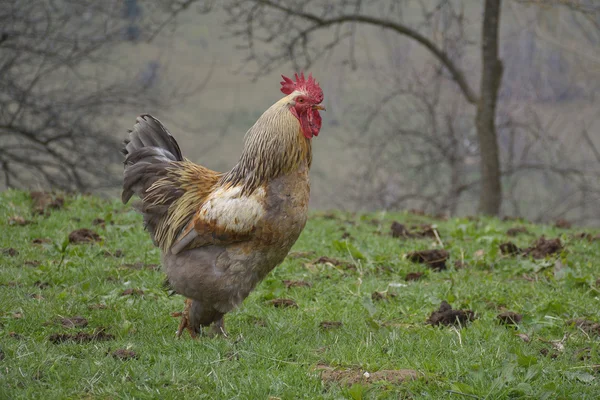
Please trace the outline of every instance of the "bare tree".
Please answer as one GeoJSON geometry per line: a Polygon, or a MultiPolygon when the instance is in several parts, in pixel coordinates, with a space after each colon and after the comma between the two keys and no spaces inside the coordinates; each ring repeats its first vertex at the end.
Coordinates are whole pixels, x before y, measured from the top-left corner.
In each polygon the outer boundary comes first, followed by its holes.
{"type": "MultiPolygon", "coordinates": [[[[381,84],[379,101],[369,100],[373,106],[358,126],[369,134],[352,138],[358,157],[364,157],[357,172],[363,191],[357,191],[356,202],[377,207],[393,208],[414,205],[435,212],[462,213],[478,208],[482,213],[497,214],[504,198],[504,213],[532,216],[537,220],[567,216],[581,220],[595,216],[591,204],[598,199],[597,139],[590,121],[582,121],[569,137],[573,144],[557,131],[559,126],[547,118],[547,112],[512,101],[499,102],[503,95],[511,100],[507,87],[516,88],[515,79],[521,68],[515,66],[507,76],[500,58],[500,15],[517,4],[521,13],[524,5],[540,11],[539,21],[544,21],[547,11],[563,10],[573,26],[594,41],[600,31],[596,26],[600,9],[594,1],[558,1],[515,0],[503,2],[492,0],[480,3],[481,14],[471,12],[470,17],[477,18],[481,36],[465,33],[468,18],[463,11],[466,1],[388,1],[334,0],[329,2],[280,0],[227,0],[221,3],[230,17],[226,28],[244,43],[247,70],[253,67],[257,77],[292,62],[295,68],[306,68],[332,54],[347,51],[339,68],[355,68],[370,57],[370,48],[358,39],[360,32],[381,32],[381,41],[410,43],[430,56],[415,69],[411,57],[388,46],[391,69],[383,71],[384,56],[370,62],[373,79],[381,84]],[[479,56],[474,66],[470,56],[474,45],[479,56]],[[541,202],[548,205],[542,211],[541,202]]],[[[550,77],[558,70],[566,77],[562,55],[557,59],[555,71],[548,69],[541,78],[535,74],[544,68],[532,68],[519,89],[532,100],[539,101],[545,96],[555,102],[564,91],[557,85],[556,90],[542,94],[550,77]],[[544,79],[533,85],[533,79],[544,79]]],[[[595,56],[574,40],[566,42],[526,21],[526,27],[534,27],[532,41],[546,41],[593,62],[595,56]]],[[[194,4],[206,13],[215,3],[198,0],[172,1],[188,10],[194,4]]],[[[510,15],[501,28],[515,27],[514,15],[510,15]]],[[[510,53],[514,41],[503,46],[503,55],[510,53]]],[[[575,88],[574,82],[562,80],[561,84],[575,88]]],[[[590,79],[584,86],[591,88],[596,80],[590,79]]],[[[353,113],[352,122],[358,122],[358,113],[353,113]]],[[[538,65],[546,65],[550,57],[538,65]]]]}
{"type": "Polygon", "coordinates": [[[60,1],[40,0],[3,0],[0,12],[0,185],[15,187],[48,186],[71,190],[110,185],[116,183],[116,174],[110,172],[111,166],[118,165],[118,138],[113,134],[115,121],[123,112],[158,103],[157,99],[164,101],[168,96],[159,96],[138,80],[135,72],[124,70],[113,50],[124,40],[124,34],[121,3],[117,1],[67,0],[60,1]]]}

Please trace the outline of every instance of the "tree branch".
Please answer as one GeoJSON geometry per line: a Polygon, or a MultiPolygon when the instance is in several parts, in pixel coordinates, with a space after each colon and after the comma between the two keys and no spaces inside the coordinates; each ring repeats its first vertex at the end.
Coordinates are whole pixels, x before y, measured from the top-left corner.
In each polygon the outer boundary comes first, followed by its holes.
{"type": "Polygon", "coordinates": [[[468,83],[464,74],[445,52],[439,48],[430,40],[418,32],[404,25],[392,21],[364,15],[344,15],[334,18],[327,19],[308,13],[285,7],[268,0],[259,0],[260,4],[286,13],[287,15],[299,17],[313,22],[315,25],[302,31],[297,37],[303,37],[311,32],[328,27],[352,22],[375,26],[391,30],[401,35],[409,37],[422,45],[447,68],[453,79],[458,85],[468,102],[472,104],[476,104],[478,100],[477,96],[468,83]]]}

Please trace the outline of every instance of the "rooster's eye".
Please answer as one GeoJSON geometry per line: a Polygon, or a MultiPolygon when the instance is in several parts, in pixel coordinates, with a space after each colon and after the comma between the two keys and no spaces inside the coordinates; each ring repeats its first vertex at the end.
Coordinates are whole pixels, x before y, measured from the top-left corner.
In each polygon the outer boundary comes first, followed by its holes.
{"type": "Polygon", "coordinates": [[[304,101],[304,99],[303,98],[299,98],[298,101],[298,102],[303,103],[304,101]]]}

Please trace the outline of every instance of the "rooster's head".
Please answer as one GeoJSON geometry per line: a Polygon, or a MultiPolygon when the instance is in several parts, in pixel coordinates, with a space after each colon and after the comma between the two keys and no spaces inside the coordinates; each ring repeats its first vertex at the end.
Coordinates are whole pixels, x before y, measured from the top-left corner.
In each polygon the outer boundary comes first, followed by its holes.
{"type": "Polygon", "coordinates": [[[290,110],[294,116],[298,119],[303,133],[306,138],[310,139],[314,136],[318,136],[321,126],[322,121],[319,112],[326,109],[320,104],[323,100],[323,92],[319,85],[314,79],[310,73],[307,80],[302,72],[299,76],[297,72],[295,75],[295,81],[287,77],[283,76],[281,91],[289,97],[290,110]]]}

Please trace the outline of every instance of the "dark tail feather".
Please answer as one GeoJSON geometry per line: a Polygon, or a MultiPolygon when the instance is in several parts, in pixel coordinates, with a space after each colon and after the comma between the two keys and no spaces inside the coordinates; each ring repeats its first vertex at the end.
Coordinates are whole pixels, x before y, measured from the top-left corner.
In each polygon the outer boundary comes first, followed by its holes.
{"type": "Polygon", "coordinates": [[[121,151],[126,157],[124,163],[125,167],[123,184],[122,201],[126,204],[135,193],[142,200],[141,204],[137,204],[136,208],[143,213],[146,227],[153,237],[157,227],[164,219],[172,202],[183,194],[183,190],[175,185],[168,185],[161,187],[160,191],[152,200],[147,197],[149,188],[158,180],[167,177],[169,167],[173,166],[175,162],[184,161],[179,145],[162,123],[153,117],[146,114],[138,117],[135,125],[129,133],[129,138],[124,142],[125,146],[121,151]]]}
{"type": "Polygon", "coordinates": [[[184,161],[179,146],[173,137],[160,121],[149,115],[145,114],[138,117],[135,125],[129,133],[129,138],[124,141],[125,146],[121,151],[126,156],[122,197],[122,202],[127,203],[134,193],[141,198],[146,194],[146,190],[156,181],[166,175],[166,168],[173,162],[184,161]]]}

